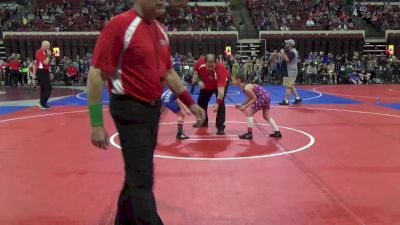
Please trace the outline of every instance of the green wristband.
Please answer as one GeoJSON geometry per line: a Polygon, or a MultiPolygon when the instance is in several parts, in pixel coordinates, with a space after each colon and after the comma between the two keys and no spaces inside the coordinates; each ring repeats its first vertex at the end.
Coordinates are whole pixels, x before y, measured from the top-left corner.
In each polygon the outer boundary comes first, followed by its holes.
{"type": "Polygon", "coordinates": [[[102,104],[100,103],[96,103],[94,104],[90,104],[89,106],[89,110],[91,125],[92,127],[99,126],[103,126],[103,113],[102,104]]]}

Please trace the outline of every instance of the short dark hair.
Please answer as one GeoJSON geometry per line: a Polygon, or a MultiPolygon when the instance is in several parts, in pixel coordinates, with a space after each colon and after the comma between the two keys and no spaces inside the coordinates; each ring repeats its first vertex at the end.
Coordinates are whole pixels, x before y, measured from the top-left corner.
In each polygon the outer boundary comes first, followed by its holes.
{"type": "Polygon", "coordinates": [[[239,80],[244,83],[248,82],[247,81],[246,77],[243,73],[239,73],[237,74],[236,74],[232,77],[235,77],[233,78],[239,80]]]}
{"type": "Polygon", "coordinates": [[[217,57],[213,54],[207,54],[205,57],[205,61],[208,62],[210,61],[216,63],[217,59],[217,57]]]}

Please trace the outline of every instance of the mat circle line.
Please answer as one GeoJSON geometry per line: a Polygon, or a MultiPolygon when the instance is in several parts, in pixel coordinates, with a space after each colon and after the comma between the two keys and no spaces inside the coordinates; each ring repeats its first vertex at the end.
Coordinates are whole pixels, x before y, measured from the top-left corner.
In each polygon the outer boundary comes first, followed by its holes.
{"type": "MultiPolygon", "coordinates": [[[[318,95],[313,97],[305,98],[302,100],[305,101],[315,99],[322,97],[323,93],[316,90],[303,90],[305,91],[317,93],[318,95]]],[[[81,100],[83,100],[87,101],[88,99],[81,96],[82,95],[88,92],[83,92],[78,94],[77,93],[76,98],[77,98],[81,100]]],[[[240,91],[231,91],[235,93],[232,94],[229,94],[229,90],[227,95],[239,95],[240,93],[240,91]]],[[[105,100],[101,101],[104,103],[109,103],[109,101],[103,101],[105,100]]],[[[274,102],[270,102],[273,103],[279,103],[279,101],[272,101],[274,102]]]]}
{"type": "MultiPolygon", "coordinates": [[[[87,101],[88,99],[84,97],[80,96],[83,94],[87,94],[87,92],[83,92],[78,94],[77,93],[76,98],[77,98],[81,100],[83,100],[87,101]]],[[[229,89],[227,95],[240,95],[240,91],[231,91],[231,93],[229,93],[229,89]]],[[[101,102],[105,103],[109,103],[109,101],[102,100],[104,101],[101,102]]]]}
{"type": "MultiPolygon", "coordinates": [[[[183,160],[206,161],[218,161],[237,160],[254,159],[258,159],[279,156],[284,155],[291,154],[309,149],[315,142],[315,138],[310,134],[304,131],[298,130],[293,128],[282,126],[278,126],[281,128],[288,130],[294,131],[298,133],[302,134],[308,137],[310,141],[306,145],[299,148],[288,151],[278,153],[262,155],[258,156],[240,157],[235,157],[213,158],[207,158],[187,157],[183,157],[169,156],[159,155],[155,154],[154,156],[158,158],[167,159],[183,160]]],[[[118,136],[118,133],[114,133],[110,138],[110,144],[119,149],[120,149],[120,147],[115,141],[116,136],[118,136]]],[[[236,121],[226,121],[226,123],[241,124],[245,124],[248,122],[236,121]]],[[[167,125],[176,124],[176,122],[168,122],[166,123],[160,123],[161,127],[163,125],[167,125]]],[[[264,126],[268,126],[266,124],[256,123],[255,124],[264,126]]],[[[188,121],[184,123],[195,123],[195,121],[188,121]]]]}
{"type": "MultiPolygon", "coordinates": [[[[318,91],[322,93],[322,94],[326,94],[339,96],[350,97],[357,97],[361,98],[376,99],[378,98],[383,99],[396,100],[400,100],[400,98],[381,97],[379,96],[370,96],[354,95],[348,95],[336,93],[331,93],[329,92],[318,91]]],[[[319,90],[316,89],[325,88],[323,87],[317,87],[312,89],[313,91],[317,91],[319,90]]]]}
{"type": "MultiPolygon", "coordinates": [[[[313,97],[305,98],[302,99],[302,101],[313,100],[313,99],[317,99],[321,97],[322,97],[323,93],[316,90],[302,90],[304,91],[317,93],[318,95],[313,97]]],[[[270,103],[274,103],[275,104],[281,102],[279,101],[273,101],[270,103]]]]}
{"type": "MultiPolygon", "coordinates": [[[[294,110],[301,109],[317,110],[326,111],[331,111],[344,112],[355,113],[371,115],[380,116],[392,117],[396,118],[400,118],[400,115],[387,114],[374,112],[364,111],[350,110],[336,109],[328,108],[298,107],[277,106],[270,106],[274,108],[287,109],[296,109],[294,110]]],[[[88,110],[79,110],[75,111],[68,111],[53,113],[42,114],[36,115],[26,116],[7,119],[0,120],[0,124],[10,122],[27,119],[32,119],[44,117],[49,116],[53,116],[69,114],[82,113],[86,112],[87,114],[88,110]]],[[[110,110],[107,108],[103,109],[106,110],[110,110]]],[[[231,105],[232,108],[235,105],[231,105]]]]}

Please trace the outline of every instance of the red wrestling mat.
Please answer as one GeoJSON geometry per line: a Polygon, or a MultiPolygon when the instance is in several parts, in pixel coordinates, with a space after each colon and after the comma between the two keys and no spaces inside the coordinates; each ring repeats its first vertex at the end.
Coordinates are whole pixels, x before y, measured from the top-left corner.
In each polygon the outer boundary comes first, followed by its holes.
{"type": "Polygon", "coordinates": [[[372,89],[370,85],[338,85],[320,86],[312,88],[313,90],[321,92],[326,94],[330,94],[352,99],[370,103],[375,103],[378,98],[381,102],[388,103],[396,103],[400,102],[400,85],[396,84],[391,84],[389,85],[374,85],[372,89]]]}
{"type": "MultiPolygon", "coordinates": [[[[290,107],[272,107],[272,115],[282,128],[283,138],[277,141],[266,136],[271,129],[264,125],[259,113],[255,118],[259,125],[255,126],[253,142],[238,140],[236,135],[246,132],[245,116],[231,106],[227,108],[226,136],[216,136],[213,122],[208,129],[194,130],[189,123],[184,126],[186,133],[195,140],[175,142],[176,116],[169,112],[163,116],[160,128],[160,144],[157,150],[155,192],[160,213],[166,225],[265,225],[269,224],[290,225],[310,224],[315,225],[359,225],[363,224],[386,225],[400,224],[400,169],[400,111],[365,104],[348,106],[329,105],[290,107]],[[297,151],[290,154],[283,153],[297,151]]],[[[0,150],[0,224],[11,225],[29,224],[36,225],[75,225],[112,224],[113,214],[123,178],[123,166],[121,156],[116,147],[110,147],[110,151],[101,151],[92,147],[89,140],[88,116],[85,107],[56,107],[48,111],[41,111],[34,107],[9,115],[0,117],[0,134],[2,142],[0,150]]],[[[106,122],[110,135],[116,134],[110,118],[106,112],[106,122]]],[[[216,114],[209,112],[211,121],[216,114]]]]}

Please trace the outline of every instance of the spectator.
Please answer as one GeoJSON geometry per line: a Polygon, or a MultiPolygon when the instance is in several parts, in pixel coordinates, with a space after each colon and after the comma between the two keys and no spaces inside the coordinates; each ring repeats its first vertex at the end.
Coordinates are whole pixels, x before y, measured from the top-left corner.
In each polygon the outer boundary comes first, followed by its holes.
{"type": "Polygon", "coordinates": [[[335,71],[335,64],[333,61],[329,63],[327,67],[327,70],[329,78],[329,83],[332,84],[337,84],[337,73],[335,71]]]}
{"type": "MultiPolygon", "coordinates": [[[[20,70],[22,65],[19,57],[17,54],[13,54],[8,60],[9,62],[10,72],[11,78],[12,76],[13,86],[15,87],[19,86],[18,85],[19,80],[21,80],[20,75],[21,77],[20,70]]],[[[19,84],[22,85],[22,82],[19,84]]]]}
{"type": "Polygon", "coordinates": [[[305,82],[309,84],[310,84],[314,83],[317,79],[317,75],[318,71],[316,65],[313,63],[306,63],[306,71],[304,81],[305,82]]]}
{"type": "Polygon", "coordinates": [[[369,83],[371,75],[370,73],[367,73],[364,69],[359,73],[360,81],[365,84],[369,83]]]}

